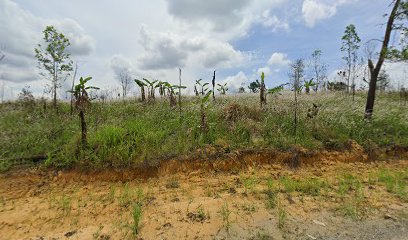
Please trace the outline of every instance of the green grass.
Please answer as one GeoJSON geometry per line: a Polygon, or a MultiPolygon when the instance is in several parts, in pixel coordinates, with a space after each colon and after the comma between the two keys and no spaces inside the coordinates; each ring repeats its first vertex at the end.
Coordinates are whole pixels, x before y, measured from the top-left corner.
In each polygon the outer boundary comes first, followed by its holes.
{"type": "Polygon", "coordinates": [[[287,193],[296,192],[313,196],[317,196],[320,194],[321,190],[327,187],[328,185],[326,181],[316,178],[307,178],[299,180],[296,180],[286,176],[284,176],[279,179],[280,183],[283,188],[282,190],[287,193]]]}
{"type": "Polygon", "coordinates": [[[401,170],[397,171],[393,171],[384,169],[381,169],[378,173],[378,182],[382,184],[386,187],[387,191],[394,194],[399,198],[406,202],[408,202],[408,187],[407,189],[408,181],[408,169],[401,170]]]}
{"type": "MultiPolygon", "coordinates": [[[[37,155],[48,155],[47,165],[60,168],[79,166],[97,168],[134,166],[142,163],[154,166],[161,160],[180,156],[205,157],[227,153],[239,149],[254,149],[275,148],[285,150],[296,144],[309,149],[323,148],[341,150],[347,147],[347,143],[352,140],[369,149],[376,147],[386,147],[393,144],[408,147],[408,112],[406,106],[401,106],[393,95],[386,94],[378,96],[373,120],[369,123],[363,119],[365,95],[359,94],[353,104],[351,97],[337,93],[303,94],[299,97],[299,114],[298,135],[294,136],[293,115],[293,95],[287,91],[281,96],[268,98],[268,104],[264,110],[259,110],[258,95],[248,94],[218,97],[216,103],[210,102],[207,112],[209,131],[204,138],[200,132],[200,114],[199,101],[194,97],[184,98],[182,118],[180,122],[178,111],[170,108],[167,99],[157,99],[155,103],[145,104],[135,101],[101,103],[95,100],[85,114],[88,127],[88,148],[82,151],[80,147],[80,128],[77,114],[69,115],[69,104],[60,103],[58,114],[49,107],[44,113],[41,103],[29,107],[14,103],[0,104],[0,159],[12,159],[37,155]],[[317,116],[308,120],[307,112],[314,102],[322,105],[317,116]]],[[[0,171],[9,169],[9,163],[0,163],[0,171]]]]}

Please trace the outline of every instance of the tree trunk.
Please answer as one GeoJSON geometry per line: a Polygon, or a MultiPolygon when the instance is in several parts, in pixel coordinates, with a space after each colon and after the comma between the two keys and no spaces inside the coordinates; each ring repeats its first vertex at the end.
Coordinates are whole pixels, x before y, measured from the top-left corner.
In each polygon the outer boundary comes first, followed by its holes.
{"type": "Polygon", "coordinates": [[[75,69],[72,81],[71,92],[72,90],[71,94],[70,107],[70,113],[72,116],[73,112],[73,93],[75,82],[76,75],[77,73],[78,63],[76,63],[75,69]]]}
{"type": "Polygon", "coordinates": [[[87,143],[87,128],[83,110],[80,110],[79,114],[81,126],[81,130],[82,136],[81,134],[82,140],[82,147],[86,147],[87,143]]]}
{"type": "Polygon", "coordinates": [[[215,83],[216,71],[214,71],[212,82],[212,87],[213,85],[212,92],[213,101],[215,101],[215,83]]]}
{"type": "Polygon", "coordinates": [[[145,100],[145,91],[144,86],[141,86],[141,98],[142,102],[145,102],[146,98],[145,100]]]}
{"type": "Polygon", "coordinates": [[[374,110],[375,96],[378,77],[380,71],[383,64],[385,60],[387,50],[393,28],[394,21],[397,13],[398,8],[400,4],[401,0],[396,0],[393,8],[388,20],[385,34],[379,58],[375,68],[372,60],[368,60],[368,64],[370,71],[371,75],[367,99],[365,111],[365,119],[371,119],[374,110]]]}
{"type": "Polygon", "coordinates": [[[179,68],[179,95],[178,93],[179,101],[179,115],[181,121],[182,110],[181,101],[181,68],[179,68]]]}

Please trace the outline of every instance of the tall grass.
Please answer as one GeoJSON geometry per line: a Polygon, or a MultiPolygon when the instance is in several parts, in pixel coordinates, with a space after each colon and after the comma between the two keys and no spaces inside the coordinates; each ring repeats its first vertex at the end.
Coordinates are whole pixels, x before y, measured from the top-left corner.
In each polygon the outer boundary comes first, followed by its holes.
{"type": "Polygon", "coordinates": [[[41,103],[29,107],[13,103],[0,104],[0,159],[17,158],[43,154],[48,156],[47,164],[58,167],[68,167],[80,164],[95,167],[103,167],[110,166],[119,167],[143,164],[156,165],[161,159],[192,155],[199,156],[217,153],[223,153],[238,149],[278,148],[286,149],[297,143],[306,148],[319,148],[342,149],[350,139],[364,146],[376,145],[382,147],[394,144],[408,147],[408,108],[399,104],[397,97],[387,94],[377,97],[375,117],[370,123],[363,119],[365,96],[357,94],[355,102],[349,96],[338,93],[303,94],[299,96],[299,122],[297,128],[297,141],[295,141],[293,119],[293,93],[286,91],[283,95],[269,98],[268,103],[261,111],[258,102],[258,95],[250,94],[223,96],[218,97],[216,102],[210,104],[207,110],[209,129],[204,138],[200,130],[200,110],[199,99],[194,97],[186,97],[183,103],[183,114],[181,122],[178,112],[169,107],[166,99],[157,99],[155,103],[145,104],[136,101],[99,103],[94,101],[87,114],[89,148],[85,150],[77,150],[80,143],[80,130],[77,116],[69,114],[69,104],[60,103],[58,115],[50,109],[45,112],[41,103]],[[322,105],[316,117],[308,119],[307,112],[313,103],[322,105]]]}

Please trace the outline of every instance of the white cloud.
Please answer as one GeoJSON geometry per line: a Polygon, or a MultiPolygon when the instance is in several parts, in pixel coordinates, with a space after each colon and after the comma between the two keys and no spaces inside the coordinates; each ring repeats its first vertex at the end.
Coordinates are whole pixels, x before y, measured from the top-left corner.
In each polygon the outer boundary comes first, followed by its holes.
{"type": "Polygon", "coordinates": [[[244,74],[241,70],[240,72],[233,76],[230,76],[223,80],[222,83],[227,83],[227,87],[228,86],[230,92],[238,92],[239,88],[243,86],[244,88],[245,86],[245,85],[248,81],[249,80],[245,73],[244,74]]]}
{"type": "Polygon", "coordinates": [[[259,68],[257,71],[258,76],[259,76],[263,73],[262,72],[266,75],[270,75],[271,74],[271,70],[270,67],[266,66],[266,67],[259,68]]]}
{"type": "Polygon", "coordinates": [[[287,54],[283,53],[276,52],[274,53],[273,53],[268,61],[268,65],[273,66],[279,67],[282,66],[286,66],[290,63],[290,59],[289,61],[287,54]]]}
{"type": "Polygon", "coordinates": [[[67,49],[75,56],[86,55],[93,51],[94,47],[94,42],[92,38],[86,34],[83,28],[75,21],[71,19],[64,19],[60,20],[52,19],[47,19],[35,16],[29,12],[20,8],[20,6],[13,2],[8,0],[0,0],[0,34],[2,37],[0,40],[0,45],[4,50],[6,57],[1,64],[1,72],[0,76],[2,80],[13,82],[25,82],[34,81],[38,79],[37,69],[36,68],[37,64],[34,55],[34,49],[42,40],[42,31],[46,25],[54,25],[58,31],[63,33],[71,39],[71,46],[67,49]]]}
{"type": "Polygon", "coordinates": [[[310,27],[314,27],[317,22],[323,20],[328,19],[332,17],[336,14],[337,10],[338,7],[345,4],[356,0],[305,0],[303,3],[302,8],[302,12],[304,20],[305,20],[306,26],[310,27]]]}
{"type": "Polygon", "coordinates": [[[240,65],[250,57],[246,54],[236,50],[228,43],[205,37],[192,37],[180,35],[173,33],[149,32],[144,25],[140,31],[140,43],[143,47],[144,50],[142,54],[137,60],[140,70],[173,69],[179,67],[191,66],[193,64],[209,69],[216,68],[226,68],[240,65]]]}
{"type": "Polygon", "coordinates": [[[285,20],[283,20],[279,18],[275,15],[271,15],[270,12],[270,10],[269,9],[264,11],[260,20],[263,26],[270,29],[274,32],[279,30],[281,29],[282,30],[289,31],[290,29],[289,23],[285,20]]]}

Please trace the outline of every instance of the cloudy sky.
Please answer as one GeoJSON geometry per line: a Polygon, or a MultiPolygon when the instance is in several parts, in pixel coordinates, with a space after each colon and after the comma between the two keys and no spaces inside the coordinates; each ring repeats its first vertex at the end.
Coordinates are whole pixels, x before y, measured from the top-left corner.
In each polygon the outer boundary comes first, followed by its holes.
{"type": "MultiPolygon", "coordinates": [[[[30,85],[37,96],[41,96],[46,82],[39,76],[33,49],[41,42],[43,28],[48,25],[53,25],[70,39],[71,45],[69,49],[73,60],[79,62],[79,76],[94,76],[94,85],[107,89],[116,89],[119,85],[114,74],[124,68],[128,69],[135,78],[145,77],[177,82],[179,66],[183,69],[183,82],[191,87],[195,79],[211,80],[213,69],[217,69],[217,80],[227,83],[233,89],[257,79],[260,72],[265,71],[267,78],[267,85],[271,87],[288,81],[288,63],[298,58],[308,59],[315,49],[322,49],[323,59],[329,66],[329,75],[344,66],[341,57],[341,37],[347,24],[354,23],[363,42],[382,37],[385,20],[383,14],[389,12],[389,1],[379,0],[187,0],[151,0],[147,1],[125,0],[57,0],[0,0],[0,49],[7,55],[0,65],[0,85],[4,85],[6,98],[15,97],[24,85],[30,85]]],[[[389,68],[395,81],[403,81],[402,70],[405,67],[401,64],[389,68]]],[[[136,93],[136,88],[131,92],[136,93]]],[[[64,95],[62,90],[60,96],[64,95]]]]}

